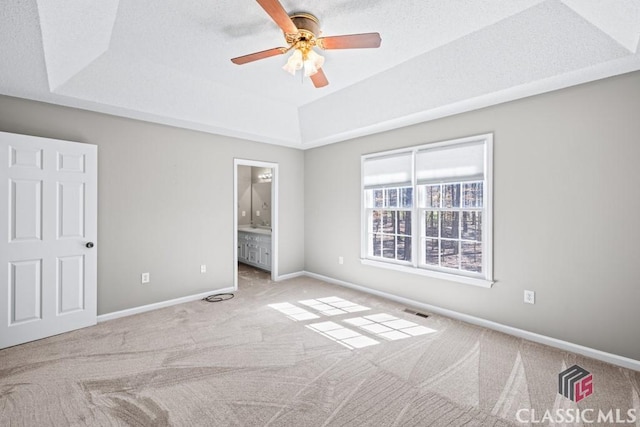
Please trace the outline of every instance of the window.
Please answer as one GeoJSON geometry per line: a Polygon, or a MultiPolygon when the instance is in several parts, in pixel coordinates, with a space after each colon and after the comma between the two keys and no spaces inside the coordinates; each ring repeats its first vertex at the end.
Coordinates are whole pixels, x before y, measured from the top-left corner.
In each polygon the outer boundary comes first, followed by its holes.
{"type": "Polygon", "coordinates": [[[369,204],[371,213],[369,217],[371,222],[367,227],[370,235],[368,240],[371,245],[368,251],[376,257],[401,261],[411,261],[412,231],[413,188],[409,187],[377,188],[367,193],[373,199],[369,204]]]}
{"type": "Polygon", "coordinates": [[[387,152],[368,155],[362,157],[363,219],[362,259],[364,263],[490,287],[492,281],[491,260],[491,181],[492,135],[488,134],[387,152]]]}
{"type": "Polygon", "coordinates": [[[423,202],[420,207],[420,219],[425,223],[421,235],[421,244],[424,248],[424,257],[419,261],[426,266],[437,266],[464,271],[482,273],[482,197],[483,181],[476,182],[460,182],[456,183],[424,185],[419,187],[419,191],[424,192],[423,202]]]}

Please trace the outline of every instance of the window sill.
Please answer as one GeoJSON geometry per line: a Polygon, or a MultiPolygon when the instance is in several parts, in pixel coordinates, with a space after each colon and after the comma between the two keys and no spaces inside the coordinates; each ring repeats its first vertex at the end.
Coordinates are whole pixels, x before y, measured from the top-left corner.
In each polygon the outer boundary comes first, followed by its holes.
{"type": "Polygon", "coordinates": [[[495,281],[459,275],[458,275],[437,271],[428,270],[409,266],[384,262],[368,259],[361,259],[361,263],[365,265],[403,272],[413,274],[447,280],[465,284],[487,288],[491,288],[494,282],[495,281]]]}

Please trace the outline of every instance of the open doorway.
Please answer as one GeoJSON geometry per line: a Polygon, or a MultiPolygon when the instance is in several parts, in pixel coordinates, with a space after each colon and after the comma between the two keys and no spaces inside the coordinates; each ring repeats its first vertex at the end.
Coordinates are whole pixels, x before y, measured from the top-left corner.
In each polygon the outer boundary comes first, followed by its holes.
{"type": "Polygon", "coordinates": [[[234,159],[234,289],[238,289],[239,262],[243,267],[256,268],[270,273],[271,280],[275,280],[278,276],[278,244],[278,164],[259,161],[240,159],[234,159]]]}

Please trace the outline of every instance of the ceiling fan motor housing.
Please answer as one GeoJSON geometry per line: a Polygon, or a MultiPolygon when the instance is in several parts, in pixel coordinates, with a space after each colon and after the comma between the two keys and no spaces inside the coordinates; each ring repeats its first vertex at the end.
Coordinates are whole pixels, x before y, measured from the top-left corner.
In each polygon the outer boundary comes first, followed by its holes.
{"type": "Polygon", "coordinates": [[[298,42],[305,42],[311,46],[315,45],[315,39],[320,33],[319,21],[314,15],[304,12],[290,14],[290,18],[298,29],[298,34],[285,34],[285,37],[288,44],[294,44],[298,42]]]}

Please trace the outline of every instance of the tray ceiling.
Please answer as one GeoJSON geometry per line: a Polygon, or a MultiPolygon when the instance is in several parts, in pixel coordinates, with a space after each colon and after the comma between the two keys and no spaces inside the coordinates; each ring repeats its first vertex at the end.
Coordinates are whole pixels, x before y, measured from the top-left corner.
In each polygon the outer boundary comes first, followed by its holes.
{"type": "Polygon", "coordinates": [[[378,31],[383,38],[379,49],[321,51],[330,85],[316,90],[307,78],[293,77],[281,69],[287,57],[279,56],[240,66],[232,64],[229,58],[284,45],[282,32],[255,1],[132,0],[19,0],[0,4],[0,93],[9,95],[247,139],[305,149],[465,111],[640,69],[640,0],[605,2],[598,0],[433,0],[429,1],[383,0],[281,0],[287,12],[308,11],[319,17],[324,36],[378,31]]]}

